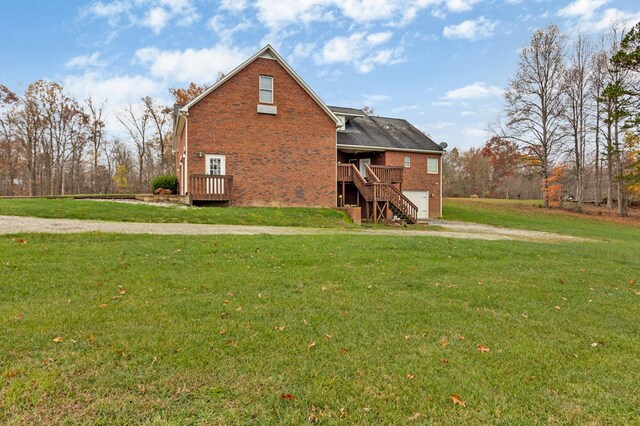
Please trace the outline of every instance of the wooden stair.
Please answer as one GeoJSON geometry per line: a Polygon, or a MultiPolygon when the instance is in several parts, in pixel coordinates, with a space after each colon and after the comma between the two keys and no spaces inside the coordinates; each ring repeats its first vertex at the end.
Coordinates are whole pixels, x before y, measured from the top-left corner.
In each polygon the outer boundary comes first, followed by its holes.
{"type": "Polygon", "coordinates": [[[404,220],[409,223],[413,224],[417,223],[418,208],[406,197],[402,193],[396,186],[389,182],[382,182],[370,166],[366,165],[367,178],[364,178],[358,169],[354,164],[338,164],[338,180],[345,182],[353,182],[356,187],[365,201],[365,213],[366,219],[377,223],[386,218],[395,216],[404,220]]]}

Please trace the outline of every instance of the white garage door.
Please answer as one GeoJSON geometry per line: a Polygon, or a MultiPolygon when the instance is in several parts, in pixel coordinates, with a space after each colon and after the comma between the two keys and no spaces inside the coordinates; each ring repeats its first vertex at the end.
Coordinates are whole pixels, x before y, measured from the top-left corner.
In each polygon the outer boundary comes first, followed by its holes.
{"type": "Polygon", "coordinates": [[[418,207],[418,219],[428,219],[428,209],[429,191],[403,191],[403,194],[414,204],[418,207]]]}

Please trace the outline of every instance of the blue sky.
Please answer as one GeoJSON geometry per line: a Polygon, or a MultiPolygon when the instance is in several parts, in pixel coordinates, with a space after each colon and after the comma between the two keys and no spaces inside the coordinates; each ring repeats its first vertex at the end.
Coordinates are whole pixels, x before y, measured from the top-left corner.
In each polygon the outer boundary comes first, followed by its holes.
{"type": "Polygon", "coordinates": [[[608,30],[612,21],[624,18],[629,26],[640,20],[640,3],[636,0],[301,0],[112,0],[90,1],[54,0],[3,1],[0,7],[0,35],[5,42],[0,50],[0,82],[18,91],[40,78],[61,81],[67,90],[79,98],[108,99],[111,131],[120,131],[113,116],[122,105],[148,95],[170,104],[169,87],[215,81],[219,71],[227,72],[269,42],[327,104],[353,107],[372,106],[377,115],[405,118],[440,142],[462,148],[480,145],[488,138],[487,126],[501,111],[503,90],[515,72],[519,48],[529,41],[533,30],[554,22],[571,37],[581,32],[597,37],[608,30]]]}

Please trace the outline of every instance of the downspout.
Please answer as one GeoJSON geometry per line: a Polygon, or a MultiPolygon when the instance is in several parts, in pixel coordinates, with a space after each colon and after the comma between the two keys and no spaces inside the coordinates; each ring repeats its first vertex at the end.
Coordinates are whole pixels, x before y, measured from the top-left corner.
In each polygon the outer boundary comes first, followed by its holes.
{"type": "Polygon", "coordinates": [[[440,186],[439,190],[440,194],[440,218],[442,218],[443,206],[443,189],[442,185],[443,179],[442,180],[443,172],[443,168],[442,170],[443,163],[442,159],[444,154],[443,154],[441,155],[440,156],[440,165],[439,169],[440,175],[440,186]]]}
{"type": "Polygon", "coordinates": [[[183,116],[184,116],[185,122],[185,163],[184,161],[185,167],[185,172],[186,176],[184,188],[185,188],[185,194],[183,195],[187,195],[189,190],[189,179],[188,156],[188,112],[185,112],[183,116]]]}

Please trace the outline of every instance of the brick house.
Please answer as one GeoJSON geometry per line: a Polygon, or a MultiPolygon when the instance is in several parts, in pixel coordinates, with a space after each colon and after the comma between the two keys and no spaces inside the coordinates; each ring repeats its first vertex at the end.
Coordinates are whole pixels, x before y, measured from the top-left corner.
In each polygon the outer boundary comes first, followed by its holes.
{"type": "Polygon", "coordinates": [[[183,106],[177,106],[173,131],[177,170],[181,195],[188,195],[192,203],[205,202],[222,205],[245,206],[296,206],[341,207],[349,204],[362,206],[363,219],[377,221],[395,216],[405,218],[411,223],[423,218],[441,217],[441,158],[444,150],[405,120],[371,116],[358,109],[327,106],[271,46],[267,45],[202,94],[183,106]]]}

